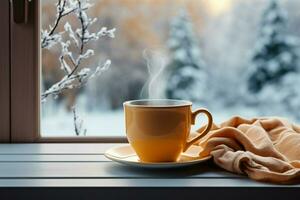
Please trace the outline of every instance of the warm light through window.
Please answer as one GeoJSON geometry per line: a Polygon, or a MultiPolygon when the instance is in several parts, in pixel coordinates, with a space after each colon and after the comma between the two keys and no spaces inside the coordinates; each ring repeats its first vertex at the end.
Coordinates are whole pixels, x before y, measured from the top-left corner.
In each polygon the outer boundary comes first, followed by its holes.
{"type": "Polygon", "coordinates": [[[219,15],[227,11],[231,8],[233,1],[234,0],[210,0],[208,1],[207,1],[209,9],[212,15],[219,15]]]}

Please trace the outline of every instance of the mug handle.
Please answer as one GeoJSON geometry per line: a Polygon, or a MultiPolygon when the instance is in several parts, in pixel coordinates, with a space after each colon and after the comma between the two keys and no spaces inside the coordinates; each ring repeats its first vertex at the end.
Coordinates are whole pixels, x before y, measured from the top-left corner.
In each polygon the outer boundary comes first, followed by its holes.
{"type": "Polygon", "coordinates": [[[201,108],[191,113],[191,124],[193,125],[195,124],[195,120],[197,115],[202,113],[206,115],[208,119],[208,122],[206,126],[205,130],[204,130],[192,139],[189,141],[187,141],[185,146],[183,150],[184,153],[188,148],[202,137],[206,135],[210,130],[212,126],[213,120],[211,113],[207,110],[203,108],[201,108]]]}

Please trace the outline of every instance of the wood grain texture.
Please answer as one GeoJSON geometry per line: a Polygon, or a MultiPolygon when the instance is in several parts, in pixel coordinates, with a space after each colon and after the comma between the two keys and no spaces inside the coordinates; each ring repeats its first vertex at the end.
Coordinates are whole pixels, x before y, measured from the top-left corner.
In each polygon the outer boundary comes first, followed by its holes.
{"type": "Polygon", "coordinates": [[[147,170],[140,168],[129,167],[112,162],[30,162],[1,162],[0,167],[0,178],[60,178],[64,179],[73,178],[134,178],[188,178],[232,178],[245,179],[246,177],[226,172],[210,165],[203,164],[195,165],[192,167],[187,167],[162,170],[147,170]]]}
{"type": "Polygon", "coordinates": [[[39,87],[39,40],[40,36],[39,27],[38,7],[39,1],[31,1],[29,7],[28,24],[15,24],[11,18],[11,138],[12,142],[32,142],[37,138],[39,113],[38,111],[39,105],[38,91],[39,87]]]}
{"type": "Polygon", "coordinates": [[[10,28],[9,24],[10,20],[9,1],[8,0],[0,1],[0,23],[1,27],[0,36],[0,114],[0,142],[9,142],[10,136],[9,138],[10,132],[10,28]]]}
{"type": "Polygon", "coordinates": [[[199,189],[199,187],[205,188],[226,187],[228,188],[231,187],[247,188],[252,187],[273,187],[277,188],[281,187],[298,188],[299,191],[299,185],[285,186],[274,185],[272,184],[259,183],[246,179],[224,179],[200,178],[196,179],[182,178],[173,178],[175,179],[163,178],[159,179],[155,178],[134,178],[130,179],[120,178],[93,179],[79,179],[73,178],[75,179],[0,179],[0,187],[60,187],[115,187],[164,187],[194,187],[199,189]]]}
{"type": "Polygon", "coordinates": [[[114,146],[124,144],[0,144],[0,188],[13,188],[17,187],[24,188],[58,187],[62,188],[79,187],[112,187],[117,188],[124,187],[128,188],[149,187],[171,187],[184,188],[188,187],[203,188],[216,188],[220,187],[233,188],[287,188],[300,187],[300,185],[284,186],[256,182],[251,180],[246,177],[227,172],[215,166],[212,161],[178,169],[150,170],[125,166],[108,160],[103,155],[106,150],[114,146]]]}
{"type": "Polygon", "coordinates": [[[65,144],[60,143],[58,144],[52,143],[50,144],[1,144],[0,147],[0,155],[9,155],[13,154],[22,155],[45,155],[49,154],[54,155],[61,155],[59,154],[68,155],[81,155],[90,154],[88,155],[95,154],[102,154],[108,149],[118,144],[87,144],[83,143],[75,144],[69,144],[71,143],[65,144]]]}
{"type": "Polygon", "coordinates": [[[65,155],[61,154],[45,155],[28,155],[25,154],[21,155],[0,155],[0,165],[4,162],[21,162],[19,163],[26,162],[74,162],[109,162],[110,160],[106,158],[103,154],[96,154],[88,155],[90,154],[80,155],[69,155],[71,154],[65,155]]]}

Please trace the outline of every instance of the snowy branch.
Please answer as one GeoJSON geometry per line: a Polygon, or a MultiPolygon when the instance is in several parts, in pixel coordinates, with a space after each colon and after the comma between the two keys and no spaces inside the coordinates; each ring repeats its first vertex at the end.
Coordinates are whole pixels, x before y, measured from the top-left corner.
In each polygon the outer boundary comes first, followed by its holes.
{"type": "Polygon", "coordinates": [[[97,40],[101,37],[108,36],[106,37],[114,38],[115,28],[111,29],[107,29],[106,27],[102,27],[99,31],[90,33],[89,29],[92,24],[96,22],[97,18],[91,18],[87,15],[86,10],[91,7],[87,0],[59,0],[57,4],[57,17],[53,27],[50,27],[50,30],[42,30],[42,48],[51,48],[54,44],[59,43],[61,47],[61,54],[59,57],[60,66],[65,74],[61,80],[54,84],[41,95],[42,102],[45,102],[46,98],[52,95],[55,97],[59,94],[68,89],[79,88],[88,82],[89,79],[93,78],[109,68],[112,61],[108,60],[103,64],[98,64],[93,72],[91,72],[91,66],[85,67],[81,65],[82,61],[87,59],[94,55],[94,49],[86,49],[86,45],[91,41],[97,40]],[[78,28],[74,31],[71,25],[67,21],[64,26],[64,32],[58,33],[54,33],[61,19],[72,13],[74,13],[80,23],[80,28],[78,28]],[[78,55],[76,55],[68,49],[73,42],[78,50],[78,55]],[[66,42],[62,41],[62,33],[67,33],[69,38],[66,42]]]}
{"type": "Polygon", "coordinates": [[[62,33],[55,33],[56,30],[62,18],[74,12],[77,8],[73,0],[58,0],[57,5],[56,3],[57,11],[57,15],[53,26],[49,25],[49,30],[42,30],[42,34],[41,45],[42,48],[50,48],[62,39],[61,37],[62,33]]]}
{"type": "MultiPolygon", "coordinates": [[[[103,64],[98,66],[97,65],[96,70],[95,70],[91,73],[89,68],[84,68],[77,73],[75,74],[70,74],[74,71],[70,71],[70,73],[62,78],[61,80],[53,85],[41,95],[41,98],[42,102],[45,102],[47,97],[51,95],[55,97],[64,91],[68,89],[70,89],[79,88],[85,85],[88,81],[96,76],[99,76],[100,74],[108,69],[112,61],[108,60],[103,64]]],[[[62,65],[68,66],[65,62],[64,60],[61,62],[66,64],[62,65]]],[[[70,70],[70,68],[66,66],[65,70],[70,70]]]]}
{"type": "MultiPolygon", "coordinates": [[[[41,101],[45,102],[48,96],[52,96],[55,98],[61,93],[69,89],[79,88],[83,86],[91,79],[99,75],[103,72],[108,69],[111,64],[111,60],[107,60],[103,63],[99,63],[97,66],[82,66],[82,62],[90,58],[94,55],[94,50],[86,47],[90,41],[96,41],[102,37],[106,36],[112,38],[114,38],[115,29],[107,29],[105,26],[96,32],[90,32],[89,29],[91,25],[97,21],[97,18],[90,18],[86,12],[92,5],[89,4],[89,0],[58,0],[56,5],[57,15],[53,26],[50,25],[48,30],[42,30],[41,35],[41,47],[45,49],[50,49],[55,45],[59,44],[61,48],[61,52],[59,58],[60,68],[63,70],[64,74],[63,78],[54,84],[41,95],[41,101]],[[56,32],[63,18],[69,15],[75,15],[77,20],[79,21],[80,27],[74,30],[69,22],[64,23],[64,31],[60,32],[56,32]],[[69,50],[71,45],[75,47],[74,51],[69,50]],[[95,69],[91,72],[92,67],[95,69]]],[[[83,126],[83,120],[78,116],[75,105],[72,108],[73,115],[74,129],[76,135],[86,135],[87,130],[83,126]]]]}

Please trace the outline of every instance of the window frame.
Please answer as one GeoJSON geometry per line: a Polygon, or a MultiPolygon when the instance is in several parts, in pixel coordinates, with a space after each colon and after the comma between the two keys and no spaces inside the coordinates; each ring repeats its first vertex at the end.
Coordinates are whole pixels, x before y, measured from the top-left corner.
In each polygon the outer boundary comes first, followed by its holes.
{"type": "MultiPolygon", "coordinates": [[[[91,137],[87,136],[61,137],[42,137],[40,133],[40,78],[41,72],[40,68],[41,64],[40,60],[41,56],[40,39],[40,0],[31,0],[28,9],[28,20],[26,23],[20,24],[15,23],[12,19],[13,12],[10,5],[9,13],[10,11],[10,41],[10,68],[10,96],[10,101],[7,102],[7,98],[5,99],[5,103],[0,105],[0,109],[10,103],[8,107],[10,111],[10,115],[5,113],[5,117],[9,116],[10,122],[10,130],[8,131],[0,124],[0,141],[2,137],[6,139],[8,132],[10,140],[2,140],[6,142],[18,143],[39,142],[45,143],[52,142],[61,142],[65,143],[70,142],[101,142],[105,143],[120,142],[127,142],[126,137],[103,137],[99,136],[91,137]]],[[[0,88],[6,92],[2,94],[1,98],[7,94],[7,81],[5,78],[5,89],[0,88]]],[[[0,6],[3,8],[2,4],[9,3],[9,0],[1,1],[0,6]]],[[[1,12],[1,16],[6,13],[1,12]]]]}
{"type": "Polygon", "coordinates": [[[0,112],[1,110],[0,119],[0,142],[10,142],[10,67],[9,69],[10,63],[10,42],[9,44],[10,38],[10,17],[9,0],[4,1],[0,1],[0,24],[2,28],[0,32],[0,45],[1,43],[0,50],[0,112]]]}

